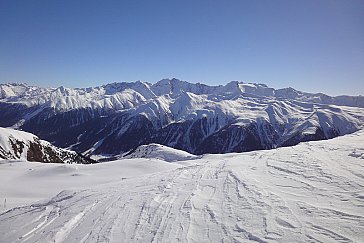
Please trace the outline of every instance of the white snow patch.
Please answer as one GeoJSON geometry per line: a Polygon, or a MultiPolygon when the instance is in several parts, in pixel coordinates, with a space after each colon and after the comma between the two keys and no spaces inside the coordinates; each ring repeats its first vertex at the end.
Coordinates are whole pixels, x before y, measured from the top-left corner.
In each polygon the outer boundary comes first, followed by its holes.
{"type": "Polygon", "coordinates": [[[132,158],[151,158],[158,159],[169,162],[182,161],[187,160],[191,160],[199,158],[198,156],[194,155],[191,154],[182,150],[175,149],[170,147],[158,144],[155,144],[151,143],[153,144],[143,145],[139,146],[137,149],[130,154],[124,157],[125,159],[132,158]]]}

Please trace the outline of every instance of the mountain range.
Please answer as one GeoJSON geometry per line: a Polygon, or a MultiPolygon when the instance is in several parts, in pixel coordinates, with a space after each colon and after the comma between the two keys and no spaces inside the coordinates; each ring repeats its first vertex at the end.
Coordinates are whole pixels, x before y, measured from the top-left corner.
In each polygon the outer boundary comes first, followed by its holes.
{"type": "Polygon", "coordinates": [[[112,156],[129,153],[135,150],[141,145],[155,143],[179,149],[194,154],[241,152],[295,145],[303,141],[327,139],[357,131],[364,125],[364,96],[339,96],[333,97],[320,93],[315,94],[303,92],[291,88],[275,89],[263,84],[256,84],[233,81],[225,85],[211,86],[199,83],[191,83],[175,79],[164,79],[154,84],[139,81],[128,83],[113,83],[91,88],[47,88],[11,83],[0,85],[0,126],[13,128],[30,132],[58,147],[67,148],[87,156],[96,155],[112,156]]]}

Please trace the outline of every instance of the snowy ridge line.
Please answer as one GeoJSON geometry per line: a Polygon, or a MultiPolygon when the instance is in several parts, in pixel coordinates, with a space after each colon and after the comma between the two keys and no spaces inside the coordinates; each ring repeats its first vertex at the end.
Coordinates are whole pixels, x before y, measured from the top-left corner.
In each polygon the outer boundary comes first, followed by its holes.
{"type": "Polygon", "coordinates": [[[154,84],[140,81],[127,83],[129,82],[112,83],[96,87],[82,88],[67,88],[62,86],[57,88],[45,88],[34,86],[30,86],[24,83],[14,83],[0,84],[0,101],[5,102],[26,104],[28,106],[45,105],[62,111],[81,108],[98,108],[125,109],[135,107],[143,103],[148,100],[167,95],[175,97],[186,92],[198,95],[207,95],[218,96],[230,94],[230,97],[242,95],[254,97],[262,97],[282,99],[291,99],[313,103],[329,104],[359,107],[364,107],[364,96],[348,96],[344,95],[333,97],[320,93],[316,94],[298,91],[292,88],[275,89],[271,88],[264,84],[250,83],[246,83],[239,81],[233,81],[225,85],[211,86],[199,83],[191,83],[175,79],[164,79],[154,84]]]}

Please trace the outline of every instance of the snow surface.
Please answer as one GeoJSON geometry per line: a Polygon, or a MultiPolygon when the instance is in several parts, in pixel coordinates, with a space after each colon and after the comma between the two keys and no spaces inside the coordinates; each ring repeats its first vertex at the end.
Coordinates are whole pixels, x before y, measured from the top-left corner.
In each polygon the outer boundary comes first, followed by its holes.
{"type": "Polygon", "coordinates": [[[181,167],[180,165],[168,163],[159,160],[139,159],[131,159],[127,160],[119,160],[115,161],[89,165],[81,164],[61,164],[33,162],[0,160],[0,213],[14,207],[18,207],[39,200],[48,198],[56,194],[62,190],[78,188],[87,188],[98,185],[117,181],[121,181],[127,178],[173,169],[181,167]],[[4,207],[4,200],[6,197],[6,207],[4,207]]]}
{"type": "Polygon", "coordinates": [[[137,159],[90,165],[57,165],[19,162],[15,163],[2,162],[0,170],[0,190],[10,204],[12,200],[28,202],[29,197],[42,198],[63,189],[67,189],[50,199],[43,200],[24,207],[14,208],[0,215],[0,242],[153,242],[276,242],[363,242],[364,235],[364,130],[352,134],[325,141],[307,142],[291,147],[237,154],[207,155],[197,160],[173,163],[168,163],[152,159],[137,159]],[[44,195],[34,195],[41,192],[43,187],[44,195]]]}

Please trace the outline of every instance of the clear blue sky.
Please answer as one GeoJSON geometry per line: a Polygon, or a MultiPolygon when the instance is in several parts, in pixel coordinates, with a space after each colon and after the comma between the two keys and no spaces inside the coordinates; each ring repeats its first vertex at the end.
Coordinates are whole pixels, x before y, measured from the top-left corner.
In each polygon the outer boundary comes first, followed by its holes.
{"type": "Polygon", "coordinates": [[[23,82],[44,86],[60,86],[79,87],[94,86],[116,81],[130,81],[141,80],[155,82],[161,79],[174,77],[193,82],[201,82],[209,84],[223,84],[233,80],[265,83],[270,86],[278,88],[290,86],[303,91],[320,91],[330,94],[364,94],[364,0],[289,0],[283,1],[261,0],[230,0],[226,1],[202,0],[144,0],[93,1],[59,0],[0,0],[0,82],[23,82]]]}

